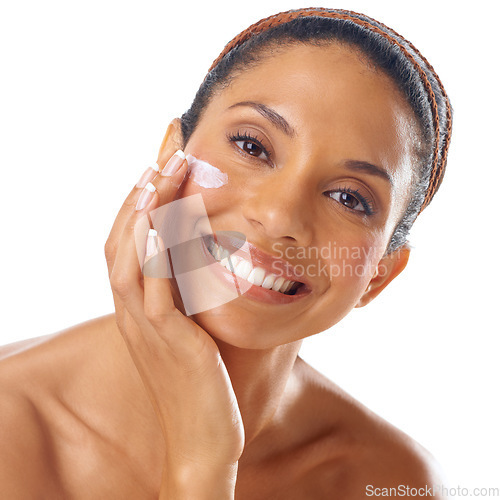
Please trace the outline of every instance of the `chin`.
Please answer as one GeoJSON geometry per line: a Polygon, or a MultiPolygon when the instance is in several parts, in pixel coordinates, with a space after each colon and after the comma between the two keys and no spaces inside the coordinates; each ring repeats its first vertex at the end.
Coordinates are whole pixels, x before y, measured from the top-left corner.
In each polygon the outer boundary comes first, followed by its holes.
{"type": "Polygon", "coordinates": [[[190,316],[198,325],[210,334],[215,340],[219,340],[232,346],[244,349],[264,349],[273,347],[269,337],[270,331],[265,331],[259,323],[255,321],[255,318],[245,318],[245,316],[237,313],[229,303],[219,307],[190,316]]]}
{"type": "Polygon", "coordinates": [[[214,340],[218,340],[235,347],[243,349],[255,349],[260,350],[269,349],[298,339],[291,339],[287,328],[281,328],[277,325],[266,325],[252,314],[234,305],[237,300],[223,305],[219,307],[190,316],[199,326],[209,333],[214,340]]]}
{"type": "Polygon", "coordinates": [[[297,320],[291,321],[288,315],[279,315],[272,319],[267,315],[258,315],[239,306],[236,300],[219,307],[190,316],[199,326],[209,333],[214,340],[242,349],[264,350],[274,348],[298,341],[327,329],[333,325],[331,319],[323,318],[325,322],[319,322],[317,317],[312,321],[304,316],[304,321],[297,320]]]}

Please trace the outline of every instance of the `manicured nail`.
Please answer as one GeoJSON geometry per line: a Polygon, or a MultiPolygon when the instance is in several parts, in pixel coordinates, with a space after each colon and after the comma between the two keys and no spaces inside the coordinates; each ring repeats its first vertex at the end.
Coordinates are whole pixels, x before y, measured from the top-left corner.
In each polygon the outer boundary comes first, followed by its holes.
{"type": "Polygon", "coordinates": [[[163,169],[161,173],[162,176],[172,176],[178,171],[186,157],[182,150],[178,150],[169,160],[163,169]]]}
{"type": "Polygon", "coordinates": [[[157,231],[153,229],[149,229],[147,240],[146,251],[146,256],[149,257],[156,255],[158,252],[158,235],[157,231]]]}
{"type": "Polygon", "coordinates": [[[165,248],[161,237],[160,237],[155,229],[150,228],[148,232],[146,243],[146,253],[142,270],[144,277],[157,278],[172,278],[168,256],[165,252],[165,248]]]}
{"type": "Polygon", "coordinates": [[[139,180],[136,185],[137,188],[144,188],[148,182],[150,182],[156,175],[159,171],[159,166],[155,163],[150,167],[148,167],[139,180]]]}
{"type": "Polygon", "coordinates": [[[137,202],[136,206],[136,210],[141,210],[148,204],[156,190],[155,186],[149,182],[148,182],[141,193],[137,202]]]}

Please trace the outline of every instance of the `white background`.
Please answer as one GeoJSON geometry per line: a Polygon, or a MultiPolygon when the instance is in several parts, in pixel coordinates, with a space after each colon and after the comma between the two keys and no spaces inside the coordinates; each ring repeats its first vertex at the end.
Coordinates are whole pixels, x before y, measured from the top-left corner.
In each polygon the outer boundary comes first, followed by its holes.
{"type": "MultiPolygon", "coordinates": [[[[278,11],[308,6],[294,1],[191,2],[37,1],[4,2],[0,12],[0,100],[2,227],[1,244],[2,284],[0,344],[44,334],[114,311],[103,251],[104,243],[121,203],[148,164],[154,161],[168,122],[187,109],[207,69],[226,43],[249,24],[278,11]]],[[[474,2],[474,8],[460,9],[457,3],[421,0],[417,2],[347,0],[331,6],[359,11],[382,21],[411,40],[432,63],[448,89],[455,111],[454,131],[445,181],[430,207],[419,217],[410,239],[414,248],[408,268],[371,306],[351,313],[341,324],[304,342],[301,354],[306,360],[376,412],[421,442],[440,461],[451,487],[500,487],[498,383],[499,379],[498,272],[498,191],[500,184],[498,152],[498,114],[497,43],[493,34],[498,13],[491,12],[492,2],[474,2]]]]}

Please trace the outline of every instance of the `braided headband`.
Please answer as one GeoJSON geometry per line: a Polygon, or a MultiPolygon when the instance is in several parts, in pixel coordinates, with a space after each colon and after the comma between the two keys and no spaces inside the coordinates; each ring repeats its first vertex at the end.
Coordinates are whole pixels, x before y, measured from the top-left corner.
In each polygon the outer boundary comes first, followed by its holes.
{"type": "Polygon", "coordinates": [[[230,41],[210,67],[209,73],[216,67],[222,58],[234,48],[242,44],[253,36],[279,25],[284,24],[298,18],[313,16],[348,20],[384,37],[399,48],[416,69],[427,92],[431,108],[435,133],[435,141],[431,174],[426,194],[419,213],[429,204],[441,183],[445,169],[451,134],[452,116],[450,103],[441,81],[431,65],[410,42],[390,28],[379,22],[367,16],[346,10],[335,10],[320,8],[308,8],[282,12],[261,20],[253,24],[230,41]],[[439,154],[441,137],[440,132],[440,123],[438,111],[438,107],[432,86],[425,72],[415,58],[399,40],[404,41],[421,59],[435,78],[445,99],[446,105],[447,129],[440,159],[439,154]],[[386,29],[388,33],[379,28],[376,24],[386,29]],[[369,19],[371,22],[363,20],[359,16],[369,19]]]}

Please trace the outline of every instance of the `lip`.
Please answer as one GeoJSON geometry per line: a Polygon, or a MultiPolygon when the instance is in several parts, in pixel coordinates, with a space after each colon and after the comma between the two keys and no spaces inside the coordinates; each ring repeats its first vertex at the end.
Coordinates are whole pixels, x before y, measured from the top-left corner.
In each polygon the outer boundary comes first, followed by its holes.
{"type": "MultiPolygon", "coordinates": [[[[284,277],[284,278],[303,283],[295,295],[287,295],[276,291],[252,284],[232,273],[223,266],[219,264],[209,251],[206,245],[207,237],[200,238],[202,251],[207,261],[207,265],[217,263],[216,267],[214,266],[215,273],[225,286],[232,285],[233,288],[236,282],[244,282],[250,286],[242,295],[251,299],[261,302],[273,304],[285,304],[294,303],[310,295],[311,291],[310,286],[290,272],[288,267],[288,273],[278,272],[272,268],[270,262],[274,262],[279,261],[281,266],[287,264],[286,262],[272,257],[259,250],[253,245],[248,242],[246,242],[250,251],[250,256],[253,262],[267,271],[284,277]]],[[[236,251],[242,247],[242,241],[225,235],[217,235],[217,242],[227,249],[236,251]]]]}
{"type": "Polygon", "coordinates": [[[225,248],[229,250],[231,254],[241,248],[244,243],[249,250],[251,259],[254,264],[263,268],[266,272],[275,274],[289,280],[302,283],[304,285],[300,288],[306,288],[310,291],[313,287],[305,275],[296,271],[295,267],[286,260],[273,256],[261,250],[247,240],[231,236],[228,232],[216,232],[212,236],[214,240],[225,248]]]}

